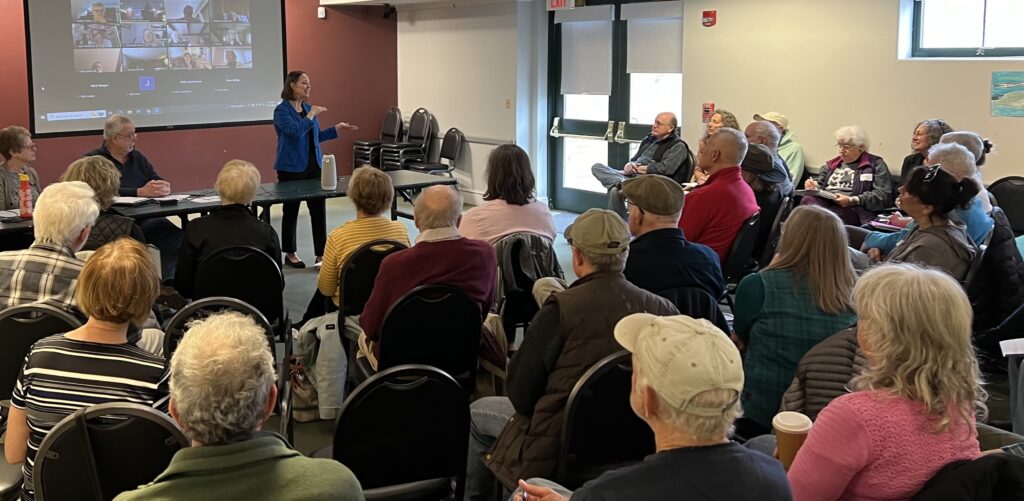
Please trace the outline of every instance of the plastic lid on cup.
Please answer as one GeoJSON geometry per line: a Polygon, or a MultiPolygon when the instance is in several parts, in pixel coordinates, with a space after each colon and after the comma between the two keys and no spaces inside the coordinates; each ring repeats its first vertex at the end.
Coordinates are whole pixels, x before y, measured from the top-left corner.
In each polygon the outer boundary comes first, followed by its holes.
{"type": "Polygon", "coordinates": [[[801,433],[808,432],[811,428],[813,423],[809,417],[799,412],[785,411],[777,414],[772,421],[772,425],[776,430],[789,433],[801,433]]]}

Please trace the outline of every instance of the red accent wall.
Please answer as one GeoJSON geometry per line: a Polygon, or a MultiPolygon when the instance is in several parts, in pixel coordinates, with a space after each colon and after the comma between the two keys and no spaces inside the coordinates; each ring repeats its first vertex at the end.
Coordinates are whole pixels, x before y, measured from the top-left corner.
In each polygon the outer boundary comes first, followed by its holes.
{"type": "MultiPolygon", "coordinates": [[[[287,62],[289,69],[299,69],[309,73],[312,85],[310,102],[329,108],[321,117],[324,124],[345,121],[359,125],[361,129],[355,133],[343,131],[340,139],[323,143],[324,153],[335,153],[342,172],[350,172],[352,168],[352,140],[378,137],[383,114],[388,107],[397,105],[397,37],[396,18],[382,19],[382,7],[328,7],[327,20],[316,19],[318,0],[285,0],[287,62]]],[[[139,133],[137,148],[152,161],[160,175],[169,181],[176,192],[211,187],[220,168],[229,159],[240,158],[253,162],[260,170],[265,183],[276,180],[273,168],[276,139],[272,124],[139,133]]],[[[0,52],[0,127],[11,125],[29,126],[28,87],[23,0],[0,0],[0,31],[5,37],[0,52]]],[[[102,135],[37,139],[38,154],[35,166],[44,184],[55,181],[70,162],[99,145],[102,135]]]]}

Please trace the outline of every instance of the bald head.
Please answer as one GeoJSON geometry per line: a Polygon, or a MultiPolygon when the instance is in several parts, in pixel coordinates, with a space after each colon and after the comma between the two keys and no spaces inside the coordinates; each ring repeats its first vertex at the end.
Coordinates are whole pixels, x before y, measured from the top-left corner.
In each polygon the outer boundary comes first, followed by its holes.
{"type": "Polygon", "coordinates": [[[735,129],[727,127],[721,127],[712,135],[708,138],[699,162],[704,170],[711,173],[725,167],[738,166],[742,161],[747,151],[748,143],[743,133],[735,129]]]}
{"type": "Polygon", "coordinates": [[[460,192],[448,186],[432,186],[423,191],[416,201],[414,215],[416,227],[421,231],[433,229],[457,226],[461,213],[463,202],[460,192]]]}
{"type": "Polygon", "coordinates": [[[777,151],[781,137],[779,130],[771,121],[754,121],[745,128],[745,135],[749,144],[761,144],[766,146],[771,150],[773,154],[777,151]]]}

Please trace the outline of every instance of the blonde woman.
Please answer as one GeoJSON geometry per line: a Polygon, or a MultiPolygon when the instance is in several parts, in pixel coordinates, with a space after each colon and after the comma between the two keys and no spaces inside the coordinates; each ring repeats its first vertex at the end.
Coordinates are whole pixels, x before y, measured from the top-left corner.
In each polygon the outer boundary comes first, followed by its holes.
{"type": "Polygon", "coordinates": [[[746,348],[744,367],[747,376],[742,398],[745,417],[737,422],[737,433],[747,438],[770,432],[771,421],[803,355],[819,342],[856,322],[851,296],[856,276],[848,256],[846,230],[836,215],[821,207],[797,207],[787,221],[780,241],[778,253],[768,267],[743,279],[737,289],[734,316],[735,335],[746,348]]]}
{"type": "Polygon", "coordinates": [[[859,316],[858,341],[868,361],[868,368],[850,383],[854,392],[838,397],[822,410],[788,474],[796,500],[910,499],[937,471],[950,462],[977,458],[980,454],[975,427],[976,415],[985,415],[985,395],[971,339],[971,306],[960,285],[944,272],[907,265],[882,265],[865,274],[854,289],[854,303],[859,316]]]}
{"type": "Polygon", "coordinates": [[[120,173],[110,160],[98,155],[81,158],[71,163],[59,179],[60,182],[81,181],[89,185],[95,193],[95,199],[101,210],[82,250],[89,251],[96,249],[123,236],[128,236],[142,243],[147,242],[142,231],[133,218],[122,216],[110,210],[120,186],[120,173]]]}

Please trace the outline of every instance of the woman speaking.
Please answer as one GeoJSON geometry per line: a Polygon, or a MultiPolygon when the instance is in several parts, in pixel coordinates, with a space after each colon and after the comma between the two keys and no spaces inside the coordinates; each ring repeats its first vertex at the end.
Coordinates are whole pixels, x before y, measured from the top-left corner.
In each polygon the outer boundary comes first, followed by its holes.
{"type": "MultiPolygon", "coordinates": [[[[306,103],[311,89],[309,76],[301,71],[292,71],[286,76],[281,96],[283,100],[276,108],[274,114],[274,125],[278,138],[275,165],[279,182],[306,179],[319,179],[322,155],[319,143],[337,138],[341,129],[358,130],[356,126],[342,122],[325,129],[321,129],[318,117],[327,108],[306,103]]],[[[296,254],[296,223],[300,201],[284,202],[281,238],[285,265],[297,268],[304,268],[305,264],[296,254]]],[[[322,260],[326,239],[325,199],[306,200],[310,214],[316,263],[322,260]]]]}

